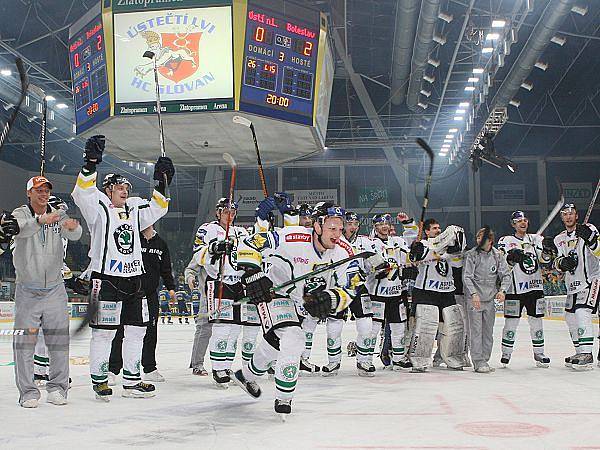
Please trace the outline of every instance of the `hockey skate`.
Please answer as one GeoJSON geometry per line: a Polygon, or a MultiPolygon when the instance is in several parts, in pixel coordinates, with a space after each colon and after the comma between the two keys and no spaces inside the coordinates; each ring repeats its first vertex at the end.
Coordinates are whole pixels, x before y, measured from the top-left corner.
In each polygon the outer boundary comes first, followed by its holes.
{"type": "Polygon", "coordinates": [[[572,364],[573,360],[577,358],[579,354],[577,354],[577,353],[573,355],[565,358],[565,366],[569,368],[572,368],[572,364]]]}
{"type": "Polygon", "coordinates": [[[95,384],[93,385],[93,389],[95,393],[95,398],[102,401],[106,402],[110,402],[110,397],[113,393],[112,389],[109,386],[107,382],[99,384],[95,384]]]}
{"type": "Polygon", "coordinates": [[[305,359],[301,359],[299,369],[300,369],[299,374],[303,376],[312,376],[320,372],[321,368],[318,366],[309,362],[309,361],[305,359]]]}
{"type": "Polygon", "coordinates": [[[539,354],[534,354],[534,359],[536,363],[536,366],[542,368],[548,368],[550,364],[550,358],[546,356],[542,353],[537,353],[539,354]]]}
{"type": "Polygon", "coordinates": [[[253,398],[255,399],[259,398],[261,394],[261,390],[259,386],[256,382],[252,381],[248,381],[243,375],[242,369],[240,369],[233,373],[232,381],[236,384],[241,388],[253,398]]]}
{"type": "Polygon", "coordinates": [[[327,365],[322,367],[322,375],[326,377],[330,376],[334,376],[337,375],[340,368],[340,363],[338,362],[332,362],[334,363],[330,363],[327,365]]]}
{"type": "Polygon", "coordinates": [[[376,370],[374,365],[370,363],[361,362],[357,362],[356,367],[357,365],[357,372],[358,376],[365,377],[373,377],[376,370]]]}
{"type": "Polygon", "coordinates": [[[279,416],[282,421],[285,421],[286,416],[290,414],[291,412],[291,406],[292,400],[290,399],[285,400],[275,399],[274,408],[275,413],[279,416]]]}
{"type": "Polygon", "coordinates": [[[511,355],[507,354],[502,354],[500,362],[505,369],[508,365],[509,364],[511,355]]]}
{"type": "Polygon", "coordinates": [[[154,371],[147,373],[144,374],[144,381],[153,382],[165,382],[165,379],[163,375],[158,372],[159,371],[155,369],[154,371]]]}
{"type": "Polygon", "coordinates": [[[390,352],[384,352],[382,349],[379,356],[384,366],[384,370],[386,368],[391,368],[391,357],[389,353],[390,352]]]}
{"type": "Polygon", "coordinates": [[[347,351],[348,357],[355,357],[357,353],[357,347],[355,342],[353,341],[352,341],[348,343],[347,347],[347,351]]]}
{"type": "Polygon", "coordinates": [[[413,373],[426,373],[428,368],[426,367],[414,367],[413,365],[410,372],[413,373]]]}
{"type": "Polygon", "coordinates": [[[222,389],[228,389],[230,381],[231,381],[230,374],[228,370],[213,370],[212,372],[214,383],[215,381],[216,386],[222,389]]]}
{"type": "Polygon", "coordinates": [[[592,370],[594,361],[592,353],[581,353],[575,357],[571,360],[572,368],[577,371],[585,371],[592,370]]]}
{"type": "Polygon", "coordinates": [[[192,371],[193,375],[202,376],[208,376],[208,373],[203,366],[204,365],[199,365],[196,367],[194,367],[192,371]]]}
{"type": "Polygon", "coordinates": [[[130,386],[123,386],[122,396],[130,398],[149,398],[155,396],[155,385],[139,381],[136,385],[130,386]]]}
{"type": "MultiPolygon", "coordinates": [[[[270,380],[274,380],[275,375],[275,371],[273,367],[272,366],[267,369],[268,379],[270,380]]],[[[300,374],[302,373],[301,371],[300,374]]]]}
{"type": "Polygon", "coordinates": [[[45,388],[46,384],[47,383],[49,379],[48,375],[46,375],[34,374],[34,381],[35,385],[39,388],[45,388]]]}

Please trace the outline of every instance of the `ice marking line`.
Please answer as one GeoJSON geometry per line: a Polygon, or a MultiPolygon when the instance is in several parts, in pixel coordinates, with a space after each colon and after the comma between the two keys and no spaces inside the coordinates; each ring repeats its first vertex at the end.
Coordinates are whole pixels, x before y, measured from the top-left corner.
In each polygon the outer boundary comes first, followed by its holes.
{"type": "Polygon", "coordinates": [[[506,398],[500,395],[495,395],[496,399],[502,403],[510,409],[515,413],[520,415],[524,412],[515,404],[506,398]]]}
{"type": "Polygon", "coordinates": [[[447,415],[451,415],[455,413],[454,412],[448,401],[446,400],[444,396],[440,395],[435,395],[436,399],[438,400],[440,405],[442,409],[447,415]]]}
{"type": "Polygon", "coordinates": [[[497,421],[485,421],[481,422],[471,422],[459,424],[455,427],[457,430],[470,435],[499,438],[518,438],[538,436],[549,433],[551,430],[546,427],[529,423],[497,421]]]}
{"type": "Polygon", "coordinates": [[[487,450],[489,447],[469,446],[418,446],[414,445],[404,446],[375,445],[341,445],[336,446],[326,445],[320,445],[315,448],[338,449],[442,449],[440,450],[449,449],[455,450],[464,449],[487,450]]]}

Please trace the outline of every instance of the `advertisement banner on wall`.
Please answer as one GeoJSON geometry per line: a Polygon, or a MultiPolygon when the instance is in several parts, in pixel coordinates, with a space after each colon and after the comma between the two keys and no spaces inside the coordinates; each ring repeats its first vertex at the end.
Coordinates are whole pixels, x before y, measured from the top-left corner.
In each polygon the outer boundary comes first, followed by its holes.
{"type": "MultiPolygon", "coordinates": [[[[233,99],[233,58],[231,6],[152,11],[141,11],[114,15],[115,75],[116,101],[118,107],[114,109],[116,114],[154,113],[155,91],[153,61],[143,56],[146,51],[154,52],[158,70],[164,112],[190,112],[189,104],[195,100],[233,99]]],[[[229,105],[221,109],[230,109],[229,105]]]]}
{"type": "Polygon", "coordinates": [[[260,201],[264,199],[264,195],[262,190],[238,190],[234,192],[234,198],[238,205],[238,213],[247,212],[254,212],[260,201]]]}
{"type": "Polygon", "coordinates": [[[519,184],[512,185],[492,185],[492,196],[494,205],[511,205],[519,203],[524,205],[525,201],[525,185],[519,184]]]}
{"type": "Polygon", "coordinates": [[[566,203],[573,203],[577,206],[587,208],[590,202],[594,192],[595,186],[593,183],[562,183],[563,190],[566,203]]]}
{"type": "Polygon", "coordinates": [[[389,206],[388,201],[388,193],[387,188],[381,187],[366,187],[360,190],[358,201],[359,207],[364,208],[369,208],[376,204],[380,208],[389,206]]]}
{"type": "MultiPolygon", "coordinates": [[[[312,190],[293,190],[287,191],[295,204],[306,203],[313,205],[319,202],[328,201],[337,204],[338,198],[337,193],[337,189],[316,189],[312,190]]],[[[233,196],[238,204],[238,212],[243,213],[254,212],[260,201],[264,199],[264,195],[262,190],[236,190],[233,196]]]]}

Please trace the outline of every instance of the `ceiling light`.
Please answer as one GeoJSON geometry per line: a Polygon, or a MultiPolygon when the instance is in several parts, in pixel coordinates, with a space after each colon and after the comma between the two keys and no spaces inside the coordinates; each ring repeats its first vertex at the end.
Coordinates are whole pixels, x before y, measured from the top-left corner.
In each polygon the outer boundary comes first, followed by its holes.
{"type": "Polygon", "coordinates": [[[453,139],[454,137],[454,135],[453,134],[449,134],[445,136],[447,140],[448,139],[453,139]]]}
{"type": "Polygon", "coordinates": [[[0,69],[0,74],[7,77],[12,75],[12,71],[9,69],[2,69],[1,71],[0,69]]]}
{"type": "Polygon", "coordinates": [[[426,89],[422,89],[421,88],[420,93],[426,97],[430,97],[432,92],[430,91],[424,90],[426,89]]]}
{"type": "Polygon", "coordinates": [[[541,70],[546,71],[548,68],[548,64],[545,62],[541,61],[537,61],[535,64],[535,67],[541,70]]]}
{"type": "Polygon", "coordinates": [[[465,114],[466,110],[464,109],[460,109],[460,108],[456,110],[456,114],[465,114]]]}
{"type": "Polygon", "coordinates": [[[443,157],[447,156],[447,152],[444,152],[440,151],[438,155],[442,157],[443,157]]]}
{"type": "Polygon", "coordinates": [[[454,119],[456,121],[462,121],[463,119],[463,117],[461,116],[455,116],[454,119]]]}
{"type": "Polygon", "coordinates": [[[469,77],[468,80],[468,82],[473,83],[475,83],[479,81],[479,78],[477,77],[469,77]]]}
{"type": "Polygon", "coordinates": [[[509,103],[510,105],[516,107],[517,109],[520,105],[520,101],[516,99],[512,99],[509,103]]]}
{"type": "Polygon", "coordinates": [[[56,99],[55,97],[51,95],[48,95],[44,98],[46,98],[46,101],[55,101],[56,99]]]}
{"type": "Polygon", "coordinates": [[[417,105],[423,109],[426,109],[428,106],[428,104],[422,102],[418,102],[418,104],[417,105]]]}
{"type": "Polygon", "coordinates": [[[52,155],[49,160],[51,162],[53,162],[55,160],[56,156],[57,155],[52,155]]]}
{"type": "Polygon", "coordinates": [[[14,107],[16,105],[12,103],[8,103],[2,107],[7,111],[14,107]]]}
{"type": "Polygon", "coordinates": [[[450,23],[453,19],[453,15],[451,14],[440,11],[438,15],[438,18],[446,22],[446,23],[450,23]]]}
{"type": "Polygon", "coordinates": [[[56,108],[59,109],[65,109],[69,107],[64,103],[60,103],[56,105],[56,108]]]}
{"type": "Polygon", "coordinates": [[[434,58],[429,58],[427,62],[432,66],[437,68],[440,64],[440,60],[432,59],[434,58]]]}
{"type": "Polygon", "coordinates": [[[475,90],[475,87],[473,86],[467,86],[463,89],[466,91],[467,91],[471,92],[475,90]]]}
{"type": "Polygon", "coordinates": [[[505,27],[506,23],[506,21],[504,20],[493,20],[491,25],[493,29],[494,28],[501,28],[505,27]]]}
{"type": "Polygon", "coordinates": [[[486,37],[486,40],[498,40],[500,37],[501,36],[497,33],[488,33],[486,37]]]}
{"type": "Polygon", "coordinates": [[[69,143],[70,143],[75,139],[74,137],[70,137],[65,140],[69,143]]]}
{"type": "Polygon", "coordinates": [[[446,143],[450,144],[452,141],[452,139],[444,139],[444,143],[446,143]]]}
{"type": "Polygon", "coordinates": [[[524,81],[521,85],[521,87],[529,91],[531,91],[533,89],[533,85],[532,83],[528,81],[524,81]]]}
{"type": "Polygon", "coordinates": [[[54,133],[57,129],[57,127],[51,127],[46,130],[50,133],[54,133]]]}
{"type": "Polygon", "coordinates": [[[473,73],[476,74],[480,74],[484,73],[484,69],[482,68],[473,68],[473,73]]]}
{"type": "Polygon", "coordinates": [[[433,39],[436,42],[441,45],[443,45],[447,42],[446,37],[438,34],[434,34],[433,39]]]}
{"type": "Polygon", "coordinates": [[[63,172],[66,167],[66,166],[67,165],[63,164],[60,169],[61,172],[63,172]]]}
{"type": "Polygon", "coordinates": [[[468,102],[460,102],[459,105],[459,107],[464,108],[468,107],[471,104],[468,102]]]}
{"type": "Polygon", "coordinates": [[[551,42],[552,42],[560,46],[563,46],[566,42],[566,38],[565,38],[562,36],[556,35],[551,38],[551,42]]]}
{"type": "Polygon", "coordinates": [[[435,76],[431,75],[432,76],[425,74],[422,79],[430,83],[434,83],[435,81],[435,76]]]}
{"type": "Polygon", "coordinates": [[[450,130],[449,128],[449,133],[455,133],[459,130],[456,128],[451,128],[450,130]]]}
{"type": "Polygon", "coordinates": [[[587,14],[588,10],[588,6],[586,5],[576,5],[571,8],[571,11],[578,14],[582,16],[584,16],[587,14]]]}
{"type": "Polygon", "coordinates": [[[492,48],[494,47],[483,47],[482,49],[482,53],[485,54],[492,53],[494,49],[492,48]]]}

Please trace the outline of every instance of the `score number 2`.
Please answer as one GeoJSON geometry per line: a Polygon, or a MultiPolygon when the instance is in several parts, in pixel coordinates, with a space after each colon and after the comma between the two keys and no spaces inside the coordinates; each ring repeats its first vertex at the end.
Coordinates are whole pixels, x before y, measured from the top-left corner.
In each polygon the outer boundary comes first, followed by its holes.
{"type": "Polygon", "coordinates": [[[289,107],[290,103],[290,99],[286,97],[280,96],[275,95],[277,94],[267,94],[266,99],[266,103],[269,104],[286,108],[289,107]]]}

